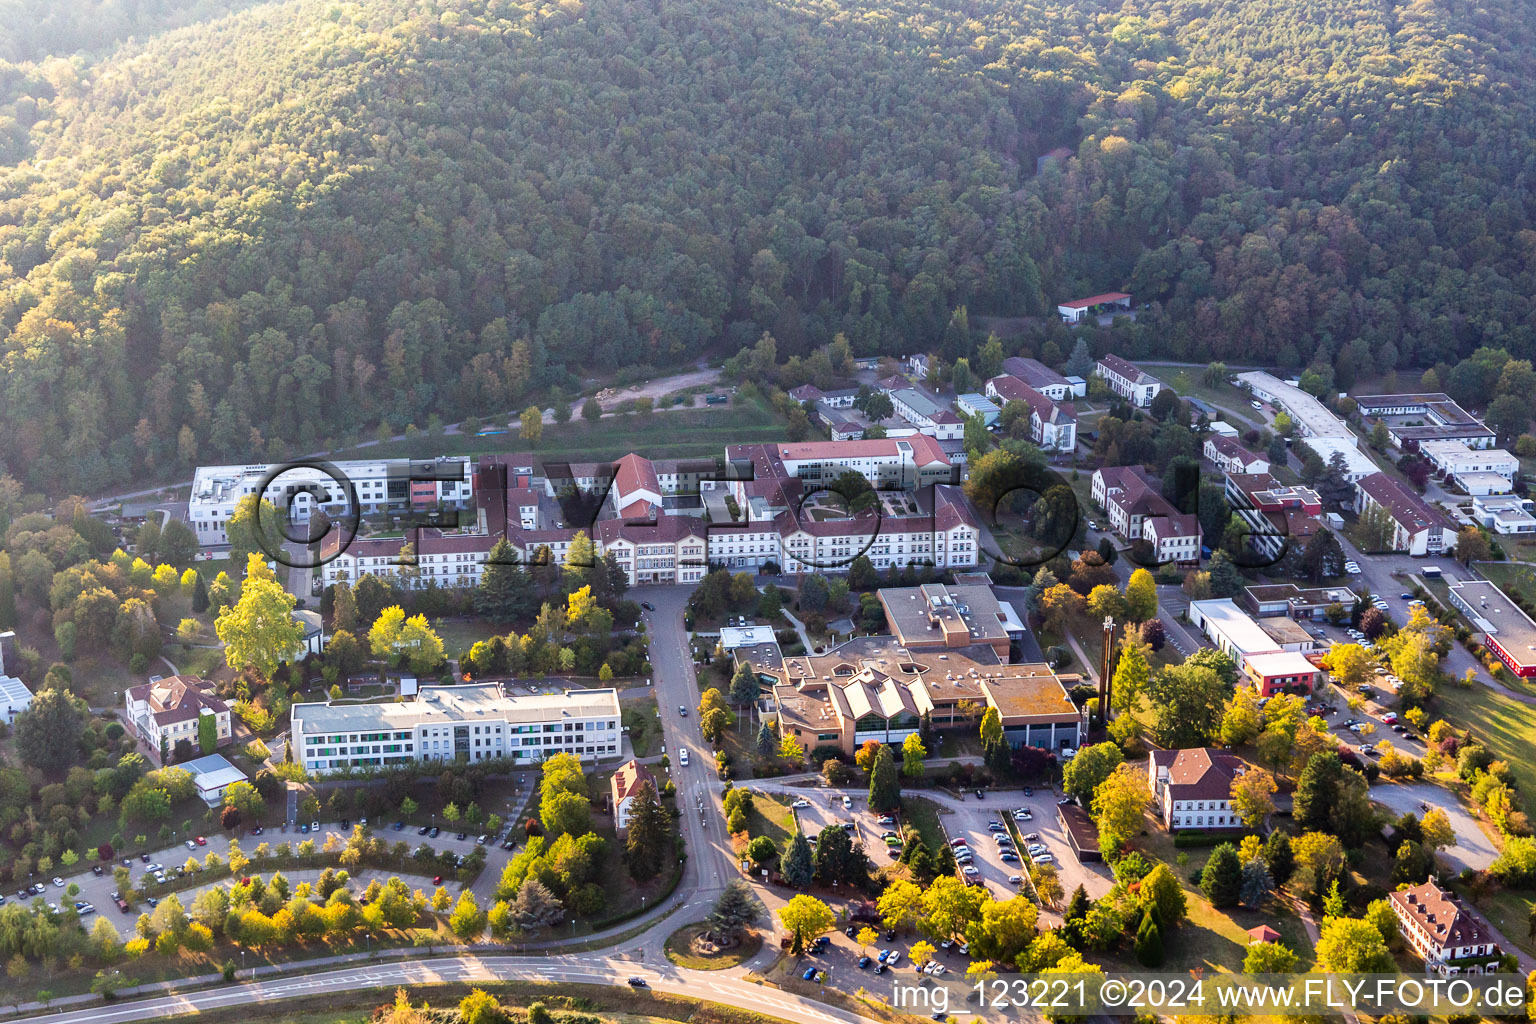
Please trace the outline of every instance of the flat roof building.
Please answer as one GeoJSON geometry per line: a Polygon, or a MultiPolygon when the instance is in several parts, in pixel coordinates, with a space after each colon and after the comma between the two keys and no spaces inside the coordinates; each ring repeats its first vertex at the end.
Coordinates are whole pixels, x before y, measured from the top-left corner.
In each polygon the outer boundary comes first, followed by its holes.
{"type": "Polygon", "coordinates": [[[247,775],[221,755],[213,754],[185,762],[178,765],[191,773],[200,797],[209,808],[222,805],[226,788],[234,782],[249,781],[247,775]]]}
{"type": "Polygon", "coordinates": [[[1492,582],[1480,580],[1467,580],[1450,583],[1449,595],[1452,602],[1467,615],[1474,628],[1482,632],[1484,644],[1516,675],[1522,677],[1536,676],[1536,623],[1492,582]]]}
{"type": "Polygon", "coordinates": [[[1495,433],[1443,392],[1352,396],[1362,417],[1381,419],[1386,424],[1391,441],[1400,448],[1433,440],[1459,440],[1473,448],[1492,448],[1496,442],[1495,433]]]}
{"type": "Polygon", "coordinates": [[[451,686],[421,686],[417,700],[354,704],[330,702],[295,703],[290,711],[296,756],[305,770],[321,774],[342,768],[436,761],[465,762],[500,759],[517,764],[536,764],[556,753],[571,753],[586,762],[620,754],[620,708],[616,689],[589,689],[530,695],[509,695],[499,681],[451,686]]]}
{"type": "Polygon", "coordinates": [[[1501,535],[1512,535],[1536,533],[1536,518],[1531,515],[1532,500],[1512,495],[1492,496],[1475,496],[1472,501],[1473,519],[1501,535]]]}
{"type": "Polygon", "coordinates": [[[1188,612],[1191,623],[1202,630],[1215,646],[1232,656],[1241,666],[1250,655],[1277,652],[1281,646],[1229,598],[1192,601],[1188,612]]]}
{"type": "Polygon", "coordinates": [[[1270,403],[1285,411],[1295,424],[1299,434],[1305,437],[1336,437],[1349,439],[1353,447],[1355,436],[1344,422],[1327,409],[1315,396],[1264,371],[1250,371],[1235,375],[1236,379],[1247,386],[1256,398],[1270,403]]]}
{"type": "Polygon", "coordinates": [[[947,585],[935,583],[912,588],[882,588],[877,592],[890,632],[902,645],[912,649],[960,647],[983,644],[991,647],[1005,661],[1009,651],[1008,617],[989,586],[982,585],[947,585]]]}

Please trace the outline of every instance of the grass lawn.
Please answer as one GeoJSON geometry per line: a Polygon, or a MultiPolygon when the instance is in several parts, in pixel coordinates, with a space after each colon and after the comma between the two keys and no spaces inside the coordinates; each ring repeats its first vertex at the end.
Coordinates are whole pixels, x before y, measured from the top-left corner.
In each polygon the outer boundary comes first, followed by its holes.
{"type": "Polygon", "coordinates": [[[529,451],[543,460],[609,461],[636,450],[655,458],[715,457],[721,454],[727,444],[778,440],[784,437],[784,424],[764,402],[736,399],[728,405],[606,417],[594,425],[578,418],[563,425],[546,425],[538,445],[531,445],[514,431],[494,436],[421,436],[414,439],[374,444],[331,455],[335,459],[362,458],[418,457],[429,455],[478,455],[529,451]]]}
{"type": "Polygon", "coordinates": [[[749,779],[755,776],[754,764],[757,756],[755,748],[756,727],[750,723],[745,723],[726,730],[722,738],[722,745],[728,757],[735,779],[749,779]]]}
{"type": "Polygon", "coordinates": [[[1528,706],[1496,692],[1480,683],[1468,688],[1447,686],[1440,688],[1434,710],[1436,714],[1459,728],[1470,728],[1474,734],[1497,758],[1508,762],[1522,792],[1536,792],[1536,720],[1528,706]]]}
{"type": "Polygon", "coordinates": [[[1226,383],[1225,379],[1213,387],[1205,385],[1203,378],[1204,368],[1172,366],[1140,361],[1139,365],[1158,377],[1181,396],[1198,398],[1231,413],[1226,419],[1241,431],[1262,425],[1262,417],[1250,407],[1251,396],[1247,392],[1226,383]]]}
{"type": "Polygon", "coordinates": [[[709,954],[694,951],[691,947],[692,940],[706,930],[708,925],[704,923],[694,923],[681,928],[668,937],[665,944],[666,955],[671,962],[683,968],[695,970],[718,970],[736,966],[756,954],[761,947],[763,939],[761,933],[750,929],[735,947],[709,954]]]}
{"type": "Polygon", "coordinates": [[[657,750],[661,734],[661,727],[654,697],[634,702],[622,708],[622,724],[627,729],[633,753],[637,757],[648,757],[657,750]]]}
{"type": "Polygon", "coordinates": [[[904,822],[917,829],[926,847],[932,852],[940,850],[945,844],[944,834],[939,823],[939,806],[931,801],[915,796],[905,796],[902,802],[904,822]]]}
{"type": "Polygon", "coordinates": [[[767,836],[773,841],[776,847],[782,849],[786,841],[799,830],[796,819],[788,798],[778,795],[752,791],[752,810],[747,816],[747,829],[749,837],[767,836]]]}
{"type": "Polygon", "coordinates": [[[1474,904],[1503,935],[1527,954],[1536,952],[1536,944],[1528,939],[1529,918],[1534,902],[1524,893],[1503,889],[1499,889],[1474,904]]]}
{"type": "Polygon", "coordinates": [[[454,619],[437,619],[431,623],[433,629],[443,641],[445,655],[452,659],[467,653],[474,643],[499,635],[505,635],[504,631],[500,632],[491,624],[483,620],[474,619],[452,618],[454,619]]]}

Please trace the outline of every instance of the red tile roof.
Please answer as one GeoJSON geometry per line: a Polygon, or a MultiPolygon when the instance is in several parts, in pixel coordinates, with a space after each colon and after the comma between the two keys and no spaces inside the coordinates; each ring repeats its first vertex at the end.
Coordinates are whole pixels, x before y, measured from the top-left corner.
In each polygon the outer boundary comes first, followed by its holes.
{"type": "Polygon", "coordinates": [[[1085,298],[1073,300],[1059,304],[1060,307],[1079,309],[1110,302],[1130,299],[1131,295],[1121,292],[1110,292],[1096,295],[1085,298]]]}

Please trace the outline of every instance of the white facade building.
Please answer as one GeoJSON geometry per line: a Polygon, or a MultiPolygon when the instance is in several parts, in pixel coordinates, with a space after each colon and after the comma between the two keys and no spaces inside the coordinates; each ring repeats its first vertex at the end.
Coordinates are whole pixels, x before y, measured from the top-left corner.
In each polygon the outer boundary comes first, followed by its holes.
{"type": "Polygon", "coordinates": [[[445,508],[461,509],[469,506],[474,492],[470,459],[461,457],[445,457],[428,460],[405,459],[331,462],[346,484],[316,466],[300,465],[272,475],[283,464],[254,464],[242,466],[206,466],[197,468],[188,505],[189,521],[200,545],[227,545],[227,524],[240,499],[262,488],[262,495],[296,523],[305,523],[317,506],[336,519],[352,513],[351,498],[355,494],[359,511],[366,514],[445,508]]]}
{"type": "Polygon", "coordinates": [[[499,682],[449,686],[422,686],[416,700],[375,704],[296,703],[290,709],[295,754],[306,771],[322,774],[353,766],[373,767],[412,762],[468,762],[502,759],[531,766],[557,753],[569,753],[586,762],[619,755],[621,748],[621,713],[616,689],[577,690],[528,696],[507,694],[499,682]]]}
{"type": "Polygon", "coordinates": [[[1536,518],[1531,515],[1532,500],[1511,495],[1474,497],[1472,502],[1473,518],[1482,525],[1501,535],[1515,535],[1536,533],[1536,518]]]}
{"type": "Polygon", "coordinates": [[[1510,493],[1520,467],[1519,459],[1504,449],[1494,448],[1474,449],[1461,440],[1426,440],[1419,443],[1419,452],[1449,481],[1473,496],[1510,493]]]}
{"type": "Polygon", "coordinates": [[[1164,386],[1161,381],[1116,355],[1108,354],[1095,363],[1095,375],[1103,378],[1111,390],[1138,407],[1148,407],[1164,386]]]}

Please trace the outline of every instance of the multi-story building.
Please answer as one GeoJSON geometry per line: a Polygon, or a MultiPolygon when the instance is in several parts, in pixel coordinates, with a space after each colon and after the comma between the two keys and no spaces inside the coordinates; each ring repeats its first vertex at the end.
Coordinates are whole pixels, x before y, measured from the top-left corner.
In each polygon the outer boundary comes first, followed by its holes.
{"type": "Polygon", "coordinates": [[[1531,514],[1532,500],[1512,495],[1498,496],[1477,496],[1472,499],[1473,518],[1482,525],[1501,535],[1516,535],[1536,533],[1536,518],[1531,514]]]}
{"type": "Polygon", "coordinates": [[[1067,689],[1081,681],[1077,675],[1058,676],[1045,664],[1003,664],[991,645],[910,650],[890,636],[857,637],[823,655],[783,658],[775,643],[737,649],[735,655],[766,679],[774,679],[773,696],[780,735],[793,737],[808,753],[819,747],[835,747],[849,756],[867,740],[898,744],[917,731],[925,713],[936,730],[974,729],[986,707],[999,710],[1006,740],[1013,746],[1028,745],[1054,751],[1078,746],[1086,732],[1085,713],[1070,700],[1067,689]]]}
{"type": "Polygon", "coordinates": [[[1430,882],[1388,893],[1390,902],[1399,924],[1399,931],[1415,954],[1424,960],[1429,971],[1443,976],[1492,973],[1499,969],[1502,955],[1491,928],[1476,912],[1462,904],[1460,897],[1430,882]]]}
{"type": "Polygon", "coordinates": [[[291,732],[296,756],[306,771],[320,774],[350,767],[374,767],[413,762],[470,762],[503,759],[516,764],[536,764],[557,753],[569,753],[586,762],[618,755],[621,749],[621,713],[616,689],[567,690],[558,694],[512,695],[498,681],[449,686],[422,686],[415,700],[374,704],[296,703],[291,708],[291,732]]]}
{"type": "Polygon", "coordinates": [[[1356,485],[1355,511],[1362,514],[1371,508],[1384,510],[1391,524],[1391,534],[1388,539],[1387,550],[1406,552],[1413,556],[1437,555],[1453,550],[1457,530],[1444,515],[1431,507],[1405,485],[1384,473],[1378,473],[1361,479],[1356,485]]]}
{"type": "Polygon", "coordinates": [[[923,389],[910,385],[888,391],[896,414],[911,423],[921,434],[937,439],[955,439],[963,436],[964,424],[960,417],[923,389]]]}
{"type": "Polygon", "coordinates": [[[1464,580],[1450,583],[1449,594],[1452,603],[1467,615],[1474,628],[1481,633],[1484,645],[1516,675],[1522,677],[1536,677],[1536,623],[1493,583],[1482,580],[1464,580]]]}
{"type": "Polygon", "coordinates": [[[1381,420],[1386,424],[1391,442],[1401,448],[1433,440],[1461,441],[1473,449],[1492,448],[1496,442],[1496,434],[1474,415],[1468,412],[1446,394],[1440,393],[1402,394],[1352,396],[1362,417],[1381,420]]]}
{"type": "Polygon", "coordinates": [[[654,776],[634,758],[616,770],[610,780],[610,795],[616,830],[621,841],[625,836],[639,795],[648,786],[659,799],[659,793],[654,776]]]}
{"type": "Polygon", "coordinates": [[[312,512],[319,508],[336,521],[350,515],[466,509],[473,503],[473,484],[470,460],[462,457],[443,457],[429,460],[404,459],[338,462],[329,464],[341,477],[340,481],[316,465],[298,465],[279,471],[283,464],[199,467],[195,474],[188,506],[189,521],[201,545],[227,545],[227,524],[241,498],[259,491],[294,523],[307,523],[312,512]]]}
{"type": "Polygon", "coordinates": [[[230,708],[216,693],[213,684],[197,676],[183,674],[166,678],[157,677],[146,683],[128,688],[125,692],[125,718],[139,739],[157,756],[163,751],[168,752],[183,738],[197,747],[201,718],[210,716],[215,724],[216,744],[222,746],[232,738],[230,708]]]}
{"type": "Polygon", "coordinates": [[[476,586],[493,547],[505,537],[519,561],[564,563],[578,533],[588,534],[598,557],[614,556],[633,584],[698,582],[712,565],[752,571],[775,565],[787,573],[843,570],[854,557],[865,553],[878,569],[928,564],[946,568],[976,566],[979,556],[979,527],[957,481],[957,470],[934,438],[914,433],[905,437],[863,441],[729,446],[724,465],[658,461],[631,454],[613,464],[553,466],[543,474],[500,457],[483,459],[477,470],[478,507],[472,524],[456,530],[421,528],[409,536],[349,538],[332,529],[321,543],[323,580],[329,585],[374,574],[408,588],[476,586]],[[851,470],[878,488],[878,508],[848,515],[835,496],[818,494],[851,470]],[[728,493],[741,514],[735,522],[719,515],[711,523],[703,515],[705,493],[728,493]]]}
{"type": "Polygon", "coordinates": [[[1241,667],[1250,656],[1275,653],[1283,648],[1230,598],[1213,598],[1190,602],[1188,613],[1191,624],[1202,630],[1214,646],[1231,656],[1241,667]]]}
{"type": "Polygon", "coordinates": [[[1255,454],[1231,438],[1214,433],[1206,439],[1203,451],[1204,456],[1224,473],[1239,474],[1268,474],[1270,467],[1268,459],[1255,454]]]}
{"type": "Polygon", "coordinates": [[[950,586],[934,583],[911,588],[883,588],[877,592],[890,634],[909,651],[984,645],[991,647],[1001,660],[1008,660],[1011,643],[1025,632],[1025,627],[1011,608],[998,601],[990,586],[983,584],[958,584],[950,586]]]}
{"type": "Polygon", "coordinates": [[[1106,510],[1112,529],[1126,540],[1145,539],[1152,547],[1154,559],[1160,564],[1171,562],[1185,564],[1198,562],[1200,545],[1200,529],[1197,515],[1179,513],[1161,494],[1157,485],[1140,466],[1132,467],[1105,467],[1095,470],[1091,483],[1092,500],[1106,510]]]}
{"type": "Polygon", "coordinates": [[[1030,411],[1030,438],[1037,446],[1049,451],[1075,451],[1077,422],[1074,405],[1067,401],[1054,399],[1014,375],[1004,374],[989,380],[985,388],[988,395],[1001,402],[1022,401],[1030,411]]]}
{"type": "Polygon", "coordinates": [[[1148,407],[1164,386],[1161,381],[1117,355],[1107,354],[1095,363],[1095,375],[1104,379],[1110,390],[1138,407],[1148,407]]]}
{"type": "Polygon", "coordinates": [[[1492,448],[1473,449],[1461,440],[1425,440],[1418,443],[1419,451],[1447,481],[1470,495],[1479,496],[1506,494],[1511,492],[1520,468],[1519,459],[1504,449],[1492,448]]]}
{"type": "Polygon", "coordinates": [[[1225,475],[1224,491],[1230,506],[1253,530],[1248,536],[1249,547],[1272,563],[1279,560],[1290,547],[1302,546],[1323,526],[1318,518],[1322,513],[1321,497],[1316,491],[1302,486],[1282,485],[1266,473],[1229,473],[1225,475]]]}
{"type": "Polygon", "coordinates": [[[1155,808],[1167,831],[1205,831],[1239,829],[1245,826],[1233,805],[1231,790],[1234,779],[1247,771],[1249,766],[1242,758],[1219,749],[1207,747],[1175,750],[1154,750],[1149,759],[1149,783],[1155,808]]]}
{"type": "Polygon", "coordinates": [[[1273,653],[1251,655],[1244,661],[1243,670],[1247,680],[1264,698],[1283,693],[1312,694],[1321,677],[1321,669],[1305,655],[1294,651],[1278,651],[1273,653]]]}
{"type": "Polygon", "coordinates": [[[1075,398],[1086,397],[1087,385],[1081,378],[1068,378],[1036,359],[1016,356],[1003,359],[1002,374],[1011,376],[1054,401],[1063,402],[1075,398]]]}

